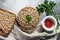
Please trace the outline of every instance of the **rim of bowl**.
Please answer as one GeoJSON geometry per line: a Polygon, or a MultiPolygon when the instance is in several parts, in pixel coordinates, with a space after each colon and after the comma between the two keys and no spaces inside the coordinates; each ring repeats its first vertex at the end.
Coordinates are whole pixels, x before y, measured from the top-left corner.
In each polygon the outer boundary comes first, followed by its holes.
{"type": "Polygon", "coordinates": [[[47,31],[52,31],[56,28],[57,24],[57,23],[56,19],[52,16],[46,16],[42,21],[42,27],[47,31]],[[51,28],[47,28],[44,23],[44,21],[47,19],[52,19],[53,20],[55,24],[54,23],[54,27],[52,26],[51,28]]]}

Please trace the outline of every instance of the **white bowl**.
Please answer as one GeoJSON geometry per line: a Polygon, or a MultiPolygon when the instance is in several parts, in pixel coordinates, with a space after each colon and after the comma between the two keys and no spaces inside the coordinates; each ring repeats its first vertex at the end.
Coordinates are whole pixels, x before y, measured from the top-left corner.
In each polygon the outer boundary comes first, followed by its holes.
{"type": "Polygon", "coordinates": [[[47,31],[51,31],[55,30],[55,29],[57,25],[57,23],[56,19],[52,16],[46,16],[42,21],[42,27],[47,31]],[[50,19],[53,23],[52,27],[50,28],[46,27],[44,23],[46,19],[50,19]]]}

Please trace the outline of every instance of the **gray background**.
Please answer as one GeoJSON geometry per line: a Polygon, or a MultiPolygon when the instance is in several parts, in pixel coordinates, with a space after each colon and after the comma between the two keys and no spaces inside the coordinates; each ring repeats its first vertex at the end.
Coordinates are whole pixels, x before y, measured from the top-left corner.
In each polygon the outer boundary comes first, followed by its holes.
{"type": "MultiPolygon", "coordinates": [[[[17,0],[10,0],[11,2],[10,4],[7,4],[8,3],[7,1],[9,1],[9,0],[0,0],[0,8],[4,8],[4,9],[7,9],[10,10],[10,11],[13,10],[12,12],[15,12],[16,13],[15,11],[17,11],[18,12],[19,9],[18,7],[18,5],[17,8],[15,6],[17,5],[15,5],[16,4],[16,2],[19,2],[17,0]],[[15,2],[13,3],[13,1],[15,2]],[[15,8],[16,10],[14,10],[15,8]],[[14,6],[14,7],[13,7],[14,6]],[[18,9],[18,10],[17,10],[18,9]]],[[[27,3],[24,3],[24,5],[22,4],[22,2],[21,3],[19,7],[24,6],[26,4],[27,6],[29,4],[34,7],[37,6],[37,4],[40,4],[43,3],[44,0],[39,0],[37,1],[37,0],[21,0],[27,3]],[[32,3],[33,5],[31,5],[32,3]],[[27,1],[27,2],[26,1],[27,1]],[[29,3],[28,3],[29,2],[29,3]]],[[[55,10],[57,15],[58,15],[59,19],[60,20],[60,0],[52,0],[52,1],[55,1],[57,3],[57,5],[56,4],[55,10]]],[[[30,38],[30,37],[23,37],[23,35],[20,34],[18,38],[20,40],[21,39],[21,40],[37,40],[37,39],[41,39],[39,37],[30,38]],[[20,36],[22,36],[20,37],[20,36]]],[[[59,40],[60,39],[60,33],[57,40],[59,40]]],[[[55,40],[55,39],[50,39],[50,40],[55,40]]],[[[18,33],[19,34],[19,33],[18,33]]],[[[17,38],[17,37],[16,37],[17,38]]],[[[1,40],[1,39],[0,39],[1,40]]],[[[47,40],[47,39],[46,39],[47,40]]]]}

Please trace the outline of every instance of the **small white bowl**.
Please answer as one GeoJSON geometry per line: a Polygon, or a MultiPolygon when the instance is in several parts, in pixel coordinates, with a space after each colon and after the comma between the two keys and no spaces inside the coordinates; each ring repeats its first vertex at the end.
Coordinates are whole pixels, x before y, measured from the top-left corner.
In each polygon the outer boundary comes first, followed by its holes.
{"type": "Polygon", "coordinates": [[[42,23],[42,27],[47,31],[51,31],[55,30],[56,26],[57,26],[57,22],[55,18],[52,16],[45,16],[47,17],[43,18],[42,23]],[[46,19],[50,19],[53,23],[52,27],[50,28],[46,27],[45,24],[44,24],[46,19]]]}

